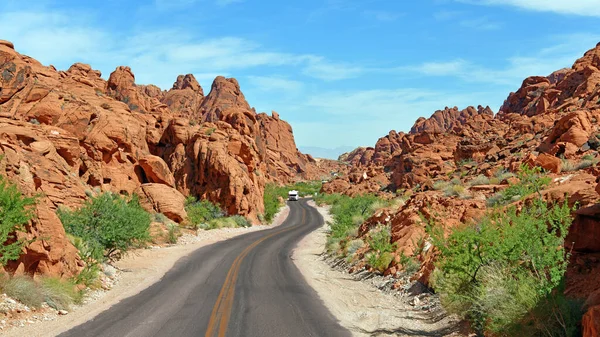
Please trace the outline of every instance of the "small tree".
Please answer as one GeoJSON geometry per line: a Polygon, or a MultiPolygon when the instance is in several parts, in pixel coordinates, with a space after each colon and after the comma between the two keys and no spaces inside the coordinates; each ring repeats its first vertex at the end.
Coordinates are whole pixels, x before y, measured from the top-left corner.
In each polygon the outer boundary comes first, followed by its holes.
{"type": "Polygon", "coordinates": [[[35,198],[27,197],[23,196],[16,186],[6,181],[4,177],[0,176],[0,244],[0,265],[5,266],[8,261],[18,259],[21,253],[23,247],[26,242],[22,240],[17,240],[15,232],[24,230],[24,225],[28,223],[33,217],[33,209],[32,207],[35,203],[35,198]]]}
{"type": "Polygon", "coordinates": [[[86,254],[92,259],[100,261],[106,258],[113,259],[116,253],[122,253],[149,240],[149,228],[151,221],[150,215],[140,206],[136,195],[128,201],[116,194],[104,193],[87,201],[80,209],[73,211],[61,209],[58,214],[67,232],[82,239],[84,243],[86,254]]]}

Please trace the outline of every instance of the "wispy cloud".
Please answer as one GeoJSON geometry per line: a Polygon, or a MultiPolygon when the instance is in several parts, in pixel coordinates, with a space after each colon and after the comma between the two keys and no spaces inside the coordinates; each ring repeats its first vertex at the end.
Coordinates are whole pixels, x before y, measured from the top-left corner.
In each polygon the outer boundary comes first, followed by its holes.
{"type": "Polygon", "coordinates": [[[322,57],[310,56],[306,58],[308,61],[306,66],[303,71],[303,74],[326,81],[333,81],[357,77],[366,70],[362,67],[343,63],[337,63],[331,62],[322,57]]]}
{"type": "Polygon", "coordinates": [[[447,61],[440,61],[426,62],[418,65],[407,67],[400,67],[400,71],[416,72],[428,76],[448,76],[458,78],[465,82],[472,82],[485,83],[508,86],[518,85],[526,76],[540,75],[545,76],[556,70],[566,67],[570,67],[576,59],[582,56],[584,52],[593,47],[600,38],[600,35],[586,34],[571,34],[551,37],[555,44],[525,56],[521,55],[505,59],[505,65],[495,68],[478,64],[462,59],[458,59],[447,61]]]}
{"type": "Polygon", "coordinates": [[[560,14],[590,16],[600,17],[600,5],[597,0],[578,0],[574,1],[554,0],[455,0],[459,2],[477,5],[500,5],[516,7],[527,10],[545,12],[552,12],[560,14]]]}
{"type": "Polygon", "coordinates": [[[251,86],[258,90],[269,92],[281,92],[289,94],[296,94],[300,92],[304,87],[303,83],[299,81],[292,80],[284,78],[280,76],[247,76],[250,86],[251,86]]]}
{"type": "Polygon", "coordinates": [[[73,62],[86,62],[103,71],[106,75],[120,65],[128,65],[132,67],[139,83],[153,83],[163,88],[170,87],[174,78],[181,73],[230,73],[237,70],[261,67],[291,67],[308,76],[325,81],[334,81],[358,76],[362,71],[361,67],[345,63],[333,61],[321,56],[308,54],[294,54],[271,50],[257,42],[242,38],[229,36],[206,39],[197,37],[188,32],[175,29],[154,30],[134,32],[129,36],[125,37],[91,25],[89,18],[72,19],[79,16],[57,11],[42,11],[36,12],[19,11],[0,13],[0,30],[5,38],[15,41],[18,50],[37,58],[45,64],[53,64],[60,68],[68,68],[73,62]]]}

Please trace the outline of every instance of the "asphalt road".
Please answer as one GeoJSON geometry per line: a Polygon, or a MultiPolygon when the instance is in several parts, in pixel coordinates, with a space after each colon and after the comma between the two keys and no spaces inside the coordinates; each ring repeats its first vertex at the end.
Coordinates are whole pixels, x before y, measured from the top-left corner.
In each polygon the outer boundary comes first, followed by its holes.
{"type": "Polygon", "coordinates": [[[341,327],[333,316],[325,307],[313,289],[308,285],[299,271],[291,260],[291,251],[301,238],[322,225],[323,220],[319,213],[304,200],[288,202],[291,209],[288,218],[281,226],[268,230],[250,233],[202,248],[183,258],[157,283],[135,296],[125,299],[93,319],[60,335],[64,337],[104,336],[109,337],[166,336],[170,337],[201,336],[209,337],[222,336],[257,337],[296,337],[321,336],[325,337],[350,336],[349,332],[341,327]]]}

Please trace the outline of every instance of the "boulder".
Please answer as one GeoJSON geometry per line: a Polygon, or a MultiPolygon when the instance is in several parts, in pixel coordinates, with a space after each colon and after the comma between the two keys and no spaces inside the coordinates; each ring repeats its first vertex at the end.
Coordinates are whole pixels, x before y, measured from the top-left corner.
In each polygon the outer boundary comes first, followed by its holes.
{"type": "Polygon", "coordinates": [[[162,213],[170,219],[178,223],[180,223],[187,218],[187,214],[185,210],[185,196],[175,189],[166,185],[160,184],[142,184],[135,192],[140,198],[140,203],[143,208],[150,212],[162,213]]]}

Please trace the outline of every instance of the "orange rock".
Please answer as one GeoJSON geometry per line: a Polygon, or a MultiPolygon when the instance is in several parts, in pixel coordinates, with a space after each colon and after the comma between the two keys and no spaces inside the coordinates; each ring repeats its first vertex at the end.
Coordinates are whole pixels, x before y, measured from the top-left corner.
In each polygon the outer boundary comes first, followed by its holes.
{"type": "Polygon", "coordinates": [[[596,306],[591,308],[590,308],[584,316],[582,320],[582,328],[583,332],[582,337],[596,337],[600,336],[600,306],[596,306]]]}
{"type": "Polygon", "coordinates": [[[542,152],[535,160],[533,165],[541,167],[546,170],[554,173],[558,173],[561,171],[561,167],[562,163],[560,159],[550,155],[543,153],[542,152]]]}
{"type": "Polygon", "coordinates": [[[143,184],[135,191],[140,197],[140,205],[150,212],[162,213],[170,219],[178,223],[180,223],[188,217],[184,207],[186,199],[184,195],[179,192],[175,189],[166,185],[160,184],[143,184]]]}

